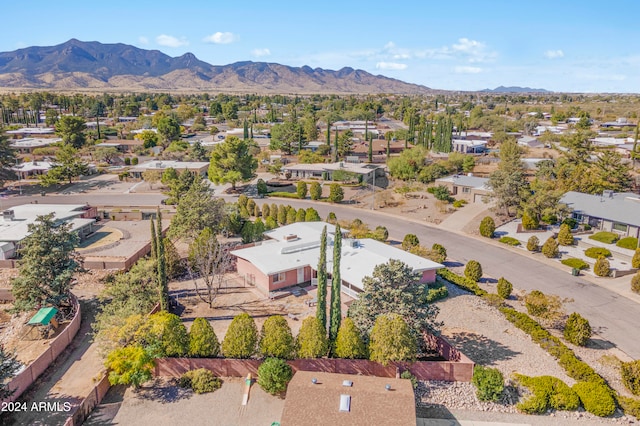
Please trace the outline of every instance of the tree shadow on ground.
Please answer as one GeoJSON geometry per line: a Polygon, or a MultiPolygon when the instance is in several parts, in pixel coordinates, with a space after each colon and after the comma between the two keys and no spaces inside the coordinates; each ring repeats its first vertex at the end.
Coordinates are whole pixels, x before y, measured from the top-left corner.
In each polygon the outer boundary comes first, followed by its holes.
{"type": "Polygon", "coordinates": [[[168,403],[174,403],[184,399],[189,399],[193,395],[193,391],[189,389],[179,387],[176,380],[165,381],[161,380],[154,380],[137,390],[135,392],[136,397],[143,400],[150,400],[157,401],[163,404],[168,403]]]}
{"type": "Polygon", "coordinates": [[[586,346],[587,348],[599,350],[606,350],[611,349],[617,347],[613,343],[603,339],[599,338],[594,338],[592,337],[588,342],[586,346]]]}
{"type": "Polygon", "coordinates": [[[450,268],[456,267],[460,267],[464,266],[464,264],[460,262],[454,261],[446,261],[442,263],[447,267],[450,268]]]}
{"type": "Polygon", "coordinates": [[[453,346],[457,348],[475,362],[484,365],[492,365],[498,361],[511,359],[520,354],[520,352],[513,351],[508,347],[483,335],[470,332],[460,332],[446,336],[453,346]]]}
{"type": "Polygon", "coordinates": [[[497,279],[493,278],[481,278],[479,282],[479,283],[488,284],[495,284],[499,281],[497,279]]]}

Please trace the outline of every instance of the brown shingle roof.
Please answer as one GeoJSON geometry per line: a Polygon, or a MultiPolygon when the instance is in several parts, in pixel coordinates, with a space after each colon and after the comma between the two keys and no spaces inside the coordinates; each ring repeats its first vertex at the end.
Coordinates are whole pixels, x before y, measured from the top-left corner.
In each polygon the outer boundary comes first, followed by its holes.
{"type": "Polygon", "coordinates": [[[410,381],[405,379],[385,378],[366,376],[302,371],[298,371],[289,384],[281,421],[282,426],[346,425],[355,426],[383,425],[404,426],[416,426],[416,420],[414,392],[410,381]],[[339,412],[341,394],[351,395],[350,412],[339,412]],[[342,386],[345,379],[354,382],[351,387],[342,386]],[[384,386],[390,384],[392,389],[387,391],[384,386]],[[313,378],[317,378],[317,384],[312,383],[313,378]]]}

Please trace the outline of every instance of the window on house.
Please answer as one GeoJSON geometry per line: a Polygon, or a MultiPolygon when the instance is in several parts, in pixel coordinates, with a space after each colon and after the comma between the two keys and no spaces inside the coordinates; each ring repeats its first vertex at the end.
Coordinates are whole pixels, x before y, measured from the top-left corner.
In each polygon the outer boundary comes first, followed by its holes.
{"type": "Polygon", "coordinates": [[[276,283],[285,281],[286,277],[286,274],[284,273],[277,273],[279,274],[275,274],[271,277],[273,278],[273,283],[276,283]]]}
{"type": "Polygon", "coordinates": [[[613,223],[613,230],[620,232],[627,232],[627,225],[622,223],[613,223]]]}
{"type": "Polygon", "coordinates": [[[462,193],[469,193],[471,192],[471,188],[467,187],[463,187],[462,189],[462,193]]]}
{"type": "Polygon", "coordinates": [[[578,222],[582,222],[583,218],[583,215],[578,213],[573,213],[572,217],[578,221],[578,222]]]}

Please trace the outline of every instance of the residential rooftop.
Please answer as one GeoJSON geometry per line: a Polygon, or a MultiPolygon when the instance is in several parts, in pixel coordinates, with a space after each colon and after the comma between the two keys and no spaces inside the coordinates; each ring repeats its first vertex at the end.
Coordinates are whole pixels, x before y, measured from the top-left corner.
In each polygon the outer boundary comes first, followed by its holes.
{"type": "Polygon", "coordinates": [[[560,202],[565,204],[576,213],[609,220],[616,222],[634,226],[640,226],[640,195],[633,193],[616,193],[609,191],[605,191],[600,195],[594,195],[571,191],[569,191],[561,198],[560,202]]]}
{"type": "Polygon", "coordinates": [[[4,210],[2,216],[0,216],[0,242],[19,242],[31,233],[28,230],[29,225],[35,223],[38,217],[52,213],[54,214],[54,220],[59,221],[71,221],[73,230],[78,229],[88,224],[96,221],[93,219],[86,219],[80,218],[88,207],[84,204],[68,205],[46,204],[24,204],[4,210]],[[8,212],[13,211],[13,218],[8,212]]]}
{"type": "Polygon", "coordinates": [[[19,149],[20,148],[34,148],[46,146],[50,145],[54,143],[60,142],[63,140],[60,138],[25,138],[23,139],[19,139],[11,142],[11,147],[19,149]]]}
{"type": "Polygon", "coordinates": [[[461,186],[468,187],[476,189],[489,190],[488,183],[489,179],[475,176],[463,175],[452,175],[447,177],[439,178],[435,182],[451,183],[457,186],[461,186]]]}

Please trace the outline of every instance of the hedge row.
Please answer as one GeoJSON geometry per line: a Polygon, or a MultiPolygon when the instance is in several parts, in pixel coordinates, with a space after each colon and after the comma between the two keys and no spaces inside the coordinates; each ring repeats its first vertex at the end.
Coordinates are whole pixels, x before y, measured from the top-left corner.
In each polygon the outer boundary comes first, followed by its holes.
{"type": "Polygon", "coordinates": [[[430,304],[442,299],[446,298],[448,295],[448,290],[446,286],[442,282],[438,282],[435,286],[430,286],[428,290],[427,296],[426,303],[430,304]]]}
{"type": "Polygon", "coordinates": [[[267,194],[270,197],[293,198],[291,199],[300,199],[300,198],[297,193],[293,193],[281,191],[275,191],[267,194]]]}
{"type": "Polygon", "coordinates": [[[566,384],[561,380],[555,377],[549,376],[530,377],[525,375],[515,374],[514,378],[518,385],[528,388],[532,395],[525,400],[517,404],[518,409],[528,414],[544,414],[551,408],[557,410],[570,411],[577,410],[580,406],[580,400],[577,394],[566,384]]]}
{"type": "Polygon", "coordinates": [[[506,236],[499,238],[499,242],[509,245],[513,246],[517,246],[521,245],[520,241],[515,238],[506,236]]]}
{"type": "Polygon", "coordinates": [[[613,232],[601,231],[602,232],[595,233],[595,234],[588,237],[590,239],[605,243],[610,244],[616,243],[619,237],[619,235],[613,232]]]}
{"type": "Polygon", "coordinates": [[[597,259],[601,257],[611,257],[611,251],[605,248],[601,247],[593,247],[586,249],[584,253],[588,257],[596,259],[597,259]]]}
{"type": "Polygon", "coordinates": [[[638,246],[638,238],[632,237],[626,237],[617,241],[616,246],[627,249],[634,250],[639,247],[638,246]]]}
{"type": "Polygon", "coordinates": [[[575,258],[568,258],[566,259],[561,260],[561,264],[568,266],[572,268],[576,268],[581,270],[584,269],[589,269],[589,264],[581,259],[575,258]]]}
{"type": "Polygon", "coordinates": [[[482,296],[488,293],[479,287],[477,283],[465,277],[459,275],[453,272],[446,268],[442,268],[436,272],[437,274],[444,279],[455,285],[473,293],[478,296],[482,296]]]}

